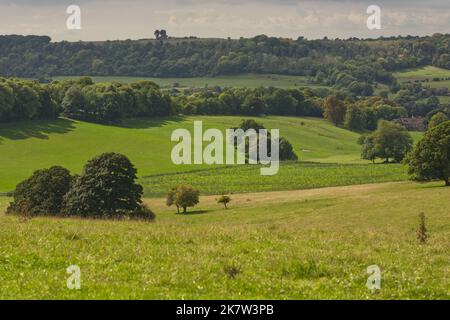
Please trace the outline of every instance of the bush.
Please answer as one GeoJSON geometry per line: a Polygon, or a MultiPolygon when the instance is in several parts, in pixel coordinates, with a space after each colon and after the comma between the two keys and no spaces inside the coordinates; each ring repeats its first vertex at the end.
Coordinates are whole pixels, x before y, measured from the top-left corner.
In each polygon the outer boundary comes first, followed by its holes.
{"type": "Polygon", "coordinates": [[[69,215],[103,217],[115,217],[119,214],[135,212],[141,208],[143,187],[135,183],[137,170],[126,156],[115,153],[105,153],[89,161],[85,166],[82,175],[78,177],[64,199],[64,214],[69,215]]]}
{"type": "Polygon", "coordinates": [[[135,220],[152,221],[156,218],[156,216],[154,212],[152,212],[150,208],[144,204],[142,204],[135,210],[129,213],[125,213],[131,220],[135,220]]]}
{"type": "Polygon", "coordinates": [[[63,198],[70,188],[73,178],[68,170],[58,166],[54,166],[49,169],[39,170],[35,172],[31,177],[17,185],[16,189],[13,193],[14,200],[7,209],[7,213],[31,216],[48,215],[57,215],[61,213],[63,198]]]}
{"type": "Polygon", "coordinates": [[[292,144],[286,139],[282,137],[280,137],[279,142],[279,160],[282,161],[294,160],[298,160],[298,156],[295,153],[292,144]]]}

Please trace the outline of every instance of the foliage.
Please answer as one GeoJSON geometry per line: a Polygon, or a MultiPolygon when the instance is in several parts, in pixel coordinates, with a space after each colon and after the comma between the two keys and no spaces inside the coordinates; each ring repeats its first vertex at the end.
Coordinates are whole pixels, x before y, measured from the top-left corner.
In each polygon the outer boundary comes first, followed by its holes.
{"type": "Polygon", "coordinates": [[[41,215],[60,215],[61,213],[63,198],[70,188],[72,181],[72,177],[67,169],[58,166],[54,166],[49,169],[38,170],[29,178],[18,184],[13,194],[14,200],[10,205],[8,209],[8,213],[36,216],[41,215]]]}
{"type": "Polygon", "coordinates": [[[47,87],[41,85],[34,81],[11,79],[6,79],[0,78],[0,122],[9,121],[28,120],[33,119],[56,118],[59,112],[54,101],[51,97],[47,87]]]}
{"type": "Polygon", "coordinates": [[[183,213],[187,213],[187,207],[193,207],[199,203],[199,191],[191,186],[182,184],[177,186],[177,187],[172,189],[168,192],[166,202],[167,206],[176,205],[178,213],[180,213],[179,208],[183,208],[183,213]]]}
{"type": "Polygon", "coordinates": [[[33,77],[39,78],[57,75],[130,76],[181,77],[193,77],[209,75],[222,75],[246,73],[262,73],[310,76],[312,81],[323,84],[334,85],[339,88],[346,88],[353,95],[367,95],[372,92],[374,83],[379,82],[392,86],[396,83],[391,71],[431,64],[449,69],[448,35],[440,34],[424,37],[397,37],[361,40],[356,38],[331,40],[327,39],[309,40],[302,37],[292,40],[261,35],[248,39],[202,39],[174,38],[167,40],[165,29],[154,33],[158,40],[86,42],[52,42],[48,36],[0,36],[0,54],[3,58],[0,65],[0,74],[6,76],[33,77]]]}
{"type": "Polygon", "coordinates": [[[217,202],[224,205],[225,209],[228,209],[227,205],[231,202],[231,198],[228,196],[222,195],[218,200],[217,202]]]}
{"type": "Polygon", "coordinates": [[[360,131],[366,128],[366,116],[363,109],[358,107],[354,105],[350,105],[347,109],[344,121],[344,126],[350,130],[359,131],[360,131]]]}
{"type": "Polygon", "coordinates": [[[143,190],[141,186],[135,183],[137,170],[126,156],[115,153],[105,153],[89,161],[85,166],[82,174],[77,178],[69,192],[66,195],[64,201],[64,213],[68,215],[111,217],[120,216],[124,213],[129,212],[133,212],[139,209],[141,204],[141,198],[143,190]]]}
{"type": "Polygon", "coordinates": [[[293,161],[298,160],[298,157],[294,151],[292,144],[285,138],[281,136],[278,140],[279,146],[279,161],[295,160],[293,161]]]}
{"type": "Polygon", "coordinates": [[[146,205],[144,204],[140,204],[138,208],[133,211],[126,211],[122,214],[132,220],[151,221],[155,220],[156,216],[154,212],[146,205]]]}
{"type": "Polygon", "coordinates": [[[450,186],[450,121],[448,121],[428,130],[422,140],[419,141],[414,148],[408,155],[404,162],[410,166],[408,171],[413,180],[424,181],[436,179],[441,179],[445,181],[446,186],[450,186]]]}
{"type": "Polygon", "coordinates": [[[428,236],[427,231],[425,219],[425,215],[422,211],[419,216],[419,227],[417,233],[417,237],[420,243],[425,244],[427,240],[428,236]]]}
{"type": "Polygon", "coordinates": [[[413,142],[412,138],[403,126],[385,120],[381,120],[376,131],[369,136],[359,140],[362,145],[362,158],[374,161],[375,158],[381,158],[388,162],[391,157],[397,162],[402,161],[406,154],[411,150],[413,142]]]}
{"type": "Polygon", "coordinates": [[[430,129],[435,127],[445,122],[449,121],[449,118],[443,112],[439,112],[432,116],[428,124],[428,128],[430,129]]]}
{"type": "Polygon", "coordinates": [[[343,101],[335,94],[333,94],[325,98],[324,103],[324,118],[328,120],[337,126],[343,122],[345,116],[346,108],[346,107],[343,101]]]}

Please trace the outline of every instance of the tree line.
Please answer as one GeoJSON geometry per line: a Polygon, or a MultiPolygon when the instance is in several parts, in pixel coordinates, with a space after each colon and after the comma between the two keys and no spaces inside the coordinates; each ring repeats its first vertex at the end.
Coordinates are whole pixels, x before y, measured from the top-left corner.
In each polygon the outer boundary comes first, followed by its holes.
{"type": "Polygon", "coordinates": [[[35,81],[12,79],[0,79],[0,122],[48,118],[54,118],[60,115],[70,118],[87,121],[105,123],[114,122],[124,118],[139,117],[160,117],[178,114],[221,115],[260,115],[264,114],[310,116],[322,116],[322,99],[316,94],[307,88],[290,90],[271,88],[245,89],[234,88],[224,89],[200,89],[173,95],[166,91],[160,89],[158,85],[150,81],[141,81],[129,84],[115,83],[93,83],[90,78],[85,77],[77,80],[54,81],[49,84],[40,84],[35,81]]]}
{"type": "Polygon", "coordinates": [[[391,72],[398,70],[429,65],[450,69],[450,34],[435,34],[427,37],[396,37],[372,39],[332,39],[308,40],[302,37],[295,40],[271,37],[262,35],[247,39],[202,39],[134,40],[93,42],[52,42],[49,36],[0,36],[0,75],[5,76],[28,77],[46,79],[56,75],[129,76],[168,77],[194,77],[212,75],[228,75],[246,73],[266,73],[307,76],[314,82],[346,89],[355,94],[366,96],[372,94],[374,85],[378,82],[394,88],[398,85],[391,72]]]}
{"type": "Polygon", "coordinates": [[[163,90],[156,84],[150,81],[143,81],[127,84],[114,82],[110,83],[94,83],[90,77],[83,77],[76,80],[53,81],[47,84],[41,84],[36,81],[0,78],[0,122],[39,119],[52,119],[61,115],[66,117],[90,122],[109,123],[132,117],[161,117],[179,114],[190,115],[245,115],[249,116],[272,115],[325,117],[336,125],[343,125],[352,131],[375,130],[379,120],[392,120],[403,117],[420,116],[429,119],[439,111],[450,116],[450,106],[441,105],[436,97],[420,84],[404,84],[395,96],[356,97],[345,91],[334,90],[325,88],[307,88],[285,89],[269,87],[251,88],[202,88],[179,90],[163,90]]]}

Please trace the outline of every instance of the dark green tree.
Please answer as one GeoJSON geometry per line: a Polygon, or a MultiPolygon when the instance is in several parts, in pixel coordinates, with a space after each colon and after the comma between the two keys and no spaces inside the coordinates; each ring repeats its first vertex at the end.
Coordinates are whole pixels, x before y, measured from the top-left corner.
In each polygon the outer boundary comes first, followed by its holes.
{"type": "Polygon", "coordinates": [[[105,153],[89,161],[85,166],[82,175],[77,178],[72,187],[65,197],[64,204],[64,211],[67,215],[90,216],[113,217],[129,213],[137,210],[141,207],[143,188],[135,182],[137,178],[136,174],[137,170],[126,156],[115,153],[105,153]]]}
{"type": "Polygon", "coordinates": [[[282,161],[294,160],[298,160],[298,157],[294,151],[292,144],[286,139],[280,136],[279,141],[279,160],[282,161]]]}
{"type": "Polygon", "coordinates": [[[446,114],[443,113],[443,112],[439,112],[432,116],[428,124],[428,128],[430,129],[435,127],[447,121],[449,121],[449,119],[446,114]]]}
{"type": "Polygon", "coordinates": [[[388,163],[390,159],[393,159],[399,163],[412,148],[413,144],[412,138],[408,131],[402,126],[389,121],[381,120],[378,124],[378,128],[373,134],[373,142],[377,157],[384,158],[388,163]]]}
{"type": "Polygon", "coordinates": [[[54,166],[49,169],[38,170],[28,179],[18,184],[13,194],[14,200],[6,211],[9,213],[35,216],[42,215],[57,215],[61,214],[63,198],[69,190],[73,179],[68,170],[58,166],[54,166]]]}
{"type": "Polygon", "coordinates": [[[409,173],[413,180],[422,181],[427,181],[436,179],[440,179],[444,180],[446,186],[450,186],[450,120],[427,131],[422,139],[416,145],[406,158],[405,161],[409,166],[409,173]]]}

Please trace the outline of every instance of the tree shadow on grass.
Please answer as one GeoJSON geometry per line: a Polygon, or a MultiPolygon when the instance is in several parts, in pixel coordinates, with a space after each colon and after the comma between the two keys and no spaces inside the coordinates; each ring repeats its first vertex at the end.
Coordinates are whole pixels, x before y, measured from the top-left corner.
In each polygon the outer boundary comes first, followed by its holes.
{"type": "Polygon", "coordinates": [[[123,119],[117,123],[111,125],[113,126],[122,128],[135,129],[145,129],[162,127],[171,123],[184,121],[186,118],[183,116],[169,116],[171,117],[145,118],[137,118],[123,119]]]}
{"type": "Polygon", "coordinates": [[[48,139],[50,134],[63,134],[67,133],[71,131],[75,128],[74,125],[75,122],[69,119],[61,118],[60,119],[50,120],[34,120],[18,122],[6,123],[0,123],[0,144],[3,139],[16,140],[22,140],[30,138],[44,139],[48,139]]]}

